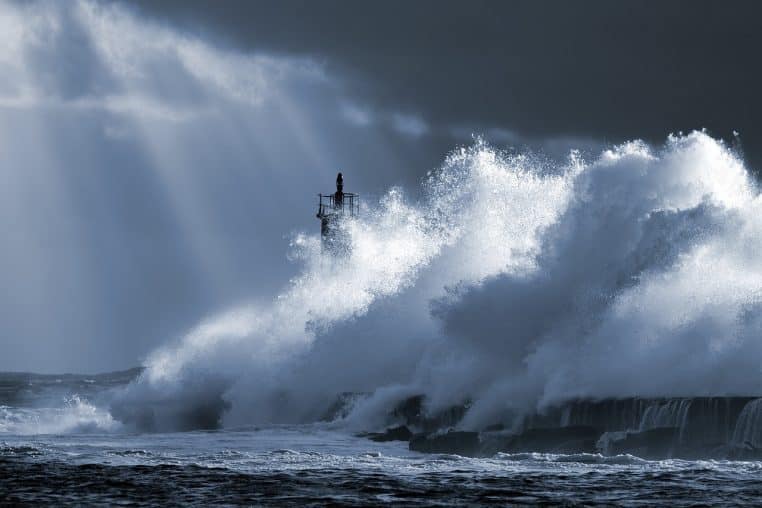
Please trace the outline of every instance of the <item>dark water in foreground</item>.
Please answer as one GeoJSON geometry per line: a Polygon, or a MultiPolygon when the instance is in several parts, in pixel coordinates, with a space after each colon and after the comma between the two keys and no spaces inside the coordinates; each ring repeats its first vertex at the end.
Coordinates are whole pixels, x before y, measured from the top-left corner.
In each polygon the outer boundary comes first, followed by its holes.
{"type": "Polygon", "coordinates": [[[646,461],[627,455],[604,457],[599,455],[505,454],[479,459],[447,455],[427,455],[411,452],[403,442],[377,443],[358,437],[334,424],[252,427],[217,431],[158,434],[135,434],[112,419],[106,410],[109,391],[127,381],[135,373],[101,377],[49,377],[0,374],[0,505],[265,505],[375,505],[392,503],[403,505],[523,504],[568,505],[678,506],[762,504],[762,462],[664,460],[646,461]]]}
{"type": "Polygon", "coordinates": [[[501,454],[484,460],[445,455],[423,455],[408,451],[405,443],[374,443],[338,430],[310,426],[151,435],[99,434],[28,436],[4,436],[0,451],[0,502],[38,504],[115,504],[208,505],[213,504],[302,505],[330,503],[344,505],[395,503],[412,505],[505,504],[669,505],[674,506],[757,504],[762,503],[762,463],[715,461],[644,461],[631,456],[603,457],[597,455],[501,454]]]}

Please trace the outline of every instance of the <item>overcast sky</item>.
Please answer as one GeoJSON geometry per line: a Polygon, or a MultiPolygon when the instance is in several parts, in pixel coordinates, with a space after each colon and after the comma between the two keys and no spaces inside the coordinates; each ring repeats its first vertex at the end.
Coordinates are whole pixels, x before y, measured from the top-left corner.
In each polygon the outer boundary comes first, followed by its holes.
{"type": "Polygon", "coordinates": [[[0,176],[0,232],[5,240],[0,260],[0,370],[109,371],[138,364],[155,346],[177,338],[203,318],[240,301],[272,298],[298,268],[286,258],[290,234],[316,230],[315,193],[330,190],[336,170],[344,171],[347,189],[372,199],[390,186],[401,185],[414,197],[419,178],[442,161],[448,151],[480,134],[500,147],[531,148],[559,158],[572,147],[589,151],[636,137],[661,143],[669,133],[703,128],[731,142],[737,130],[750,168],[762,167],[761,74],[759,63],[761,5],[757,2],[629,2],[261,1],[146,0],[134,1],[0,2],[0,176]]]}
{"type": "Polygon", "coordinates": [[[586,137],[616,141],[638,137],[662,140],[668,132],[706,128],[718,136],[731,137],[734,129],[742,134],[751,155],[756,156],[762,130],[758,125],[762,71],[756,63],[762,37],[758,26],[762,8],[758,2],[667,1],[663,2],[635,1],[395,1],[377,2],[288,0],[280,2],[227,1],[222,6],[200,0],[139,1],[140,11],[250,51],[264,51],[312,57],[349,79],[348,91],[354,98],[381,110],[400,109],[419,116],[437,135],[467,126],[508,130],[523,138],[586,137]]]}

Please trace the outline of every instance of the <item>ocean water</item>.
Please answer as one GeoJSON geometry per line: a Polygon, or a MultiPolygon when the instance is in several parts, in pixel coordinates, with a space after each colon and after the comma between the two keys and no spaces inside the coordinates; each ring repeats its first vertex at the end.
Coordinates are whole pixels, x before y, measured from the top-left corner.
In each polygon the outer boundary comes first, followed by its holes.
{"type": "Polygon", "coordinates": [[[631,456],[604,457],[597,455],[501,454],[488,458],[467,458],[454,455],[426,455],[409,451],[405,442],[375,443],[342,431],[314,425],[278,426],[164,434],[84,433],[73,435],[2,435],[0,447],[0,503],[101,504],[145,503],[154,504],[228,504],[285,505],[334,504],[345,505],[395,503],[411,505],[505,504],[606,504],[651,506],[657,504],[676,506],[756,504],[762,503],[761,463],[749,462],[664,460],[647,461],[631,456]]]}
{"type": "Polygon", "coordinates": [[[606,457],[594,454],[500,454],[482,459],[440,454],[425,454],[409,451],[406,442],[377,443],[355,435],[337,423],[247,426],[209,431],[138,433],[112,419],[105,405],[111,393],[136,374],[132,372],[90,378],[0,374],[0,504],[103,505],[141,504],[168,505],[370,505],[392,503],[403,505],[525,504],[677,506],[758,504],[762,501],[761,462],[663,460],[650,462],[630,455],[606,457]]]}

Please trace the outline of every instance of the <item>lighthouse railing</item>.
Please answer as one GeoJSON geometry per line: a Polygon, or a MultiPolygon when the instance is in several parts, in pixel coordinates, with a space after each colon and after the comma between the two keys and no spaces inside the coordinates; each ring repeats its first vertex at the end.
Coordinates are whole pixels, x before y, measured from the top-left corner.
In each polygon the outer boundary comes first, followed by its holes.
{"type": "Polygon", "coordinates": [[[339,213],[346,213],[353,217],[359,215],[360,200],[358,194],[352,193],[343,193],[342,199],[339,201],[336,200],[336,193],[332,194],[319,194],[319,214],[324,215],[339,213]]]}

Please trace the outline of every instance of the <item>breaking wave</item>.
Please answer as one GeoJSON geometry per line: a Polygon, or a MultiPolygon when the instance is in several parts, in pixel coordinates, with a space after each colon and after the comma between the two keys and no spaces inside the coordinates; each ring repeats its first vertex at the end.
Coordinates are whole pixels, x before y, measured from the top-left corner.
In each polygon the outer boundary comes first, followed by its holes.
{"type": "Polygon", "coordinates": [[[100,408],[77,395],[72,395],[64,400],[61,407],[27,408],[0,406],[0,434],[32,435],[51,434],[95,433],[112,432],[121,428],[121,424],[112,417],[106,409],[100,408]]]}
{"type": "Polygon", "coordinates": [[[112,401],[111,413],[122,422],[159,431],[249,423],[310,421],[319,418],[339,392],[372,392],[355,403],[346,424],[369,427],[403,397],[424,393],[431,408],[473,401],[462,425],[475,427],[574,397],[750,395],[760,394],[762,263],[757,255],[762,247],[762,209],[756,186],[740,159],[725,144],[700,131],[684,136],[671,136],[662,148],[637,141],[615,147],[587,160],[574,151],[563,165],[529,154],[499,151],[478,139],[473,146],[456,150],[423,183],[422,199],[412,202],[401,188],[392,189],[376,204],[365,206],[359,219],[343,223],[352,248],[339,260],[321,254],[318,234],[302,234],[293,238],[291,254],[304,268],[271,303],[241,307],[203,322],[182,339],[153,353],[143,374],[112,401]]]}

